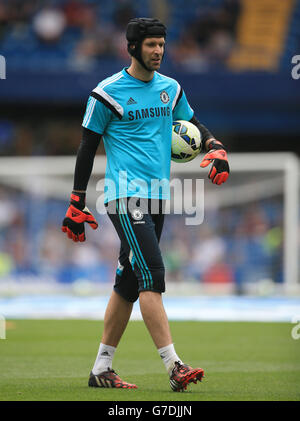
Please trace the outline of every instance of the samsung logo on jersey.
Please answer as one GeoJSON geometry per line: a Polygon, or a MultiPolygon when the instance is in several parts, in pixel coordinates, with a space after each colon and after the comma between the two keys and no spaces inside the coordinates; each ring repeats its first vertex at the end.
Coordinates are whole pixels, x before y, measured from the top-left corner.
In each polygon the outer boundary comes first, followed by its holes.
{"type": "Polygon", "coordinates": [[[152,108],[147,108],[139,110],[131,111],[128,112],[128,117],[130,121],[135,120],[148,118],[159,117],[161,116],[164,117],[170,116],[170,108],[168,107],[150,107],[152,108]]]}

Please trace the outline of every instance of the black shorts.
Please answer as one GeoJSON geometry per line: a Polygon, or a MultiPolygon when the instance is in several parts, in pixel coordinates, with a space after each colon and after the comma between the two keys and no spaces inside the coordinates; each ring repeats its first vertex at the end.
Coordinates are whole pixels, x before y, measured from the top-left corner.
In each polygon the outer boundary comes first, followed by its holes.
{"type": "Polygon", "coordinates": [[[159,245],[164,219],[164,214],[163,209],[165,202],[157,199],[129,199],[124,198],[113,201],[106,204],[107,213],[113,224],[120,238],[121,244],[115,281],[114,290],[129,302],[136,302],[141,291],[152,291],[161,293],[165,291],[165,271],[160,249],[159,245]]]}

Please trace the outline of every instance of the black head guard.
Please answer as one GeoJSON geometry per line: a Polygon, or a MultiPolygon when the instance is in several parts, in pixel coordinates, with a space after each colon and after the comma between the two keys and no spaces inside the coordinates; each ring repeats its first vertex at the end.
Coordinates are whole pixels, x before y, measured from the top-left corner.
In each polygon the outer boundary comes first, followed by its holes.
{"type": "Polygon", "coordinates": [[[129,54],[136,58],[140,62],[144,68],[148,70],[143,61],[141,55],[141,46],[142,42],[145,38],[152,37],[162,37],[166,38],[166,28],[164,24],[157,19],[149,18],[135,18],[130,20],[127,26],[126,36],[128,43],[128,50],[129,54]]]}

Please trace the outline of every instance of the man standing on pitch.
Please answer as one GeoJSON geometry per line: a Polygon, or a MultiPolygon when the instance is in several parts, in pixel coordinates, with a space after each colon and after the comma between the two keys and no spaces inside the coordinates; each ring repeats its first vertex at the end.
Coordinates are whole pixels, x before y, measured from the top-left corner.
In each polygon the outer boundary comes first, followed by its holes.
{"type": "Polygon", "coordinates": [[[85,195],[99,141],[103,138],[107,159],[105,179],[108,187],[112,184],[116,187],[106,189],[104,201],[110,218],[120,238],[121,245],[114,288],[107,307],[104,319],[104,329],[97,357],[89,378],[89,386],[96,387],[137,388],[137,386],[123,381],[112,368],[113,355],[129,320],[134,303],[138,298],[143,319],[164,363],[170,379],[170,385],[173,391],[183,391],[190,382],[200,382],[205,372],[200,368],[194,369],[183,363],[175,351],[161,295],[165,290],[165,272],[159,244],[164,218],[164,201],[169,198],[169,188],[156,189],[153,180],[169,180],[170,175],[172,120],[189,120],[201,130],[203,144],[207,152],[200,165],[205,167],[212,163],[209,178],[218,186],[227,180],[229,172],[226,150],[197,119],[177,81],[158,73],[164,53],[166,33],[166,27],[157,19],[137,18],[130,21],[127,27],[128,50],[131,56],[131,65],[100,83],[92,92],[89,98],[83,122],[83,135],[77,156],[74,178],[74,186],[69,207],[61,229],[74,241],[85,241],[84,221],[94,229],[98,227],[96,220],[85,205],[85,195]]]}

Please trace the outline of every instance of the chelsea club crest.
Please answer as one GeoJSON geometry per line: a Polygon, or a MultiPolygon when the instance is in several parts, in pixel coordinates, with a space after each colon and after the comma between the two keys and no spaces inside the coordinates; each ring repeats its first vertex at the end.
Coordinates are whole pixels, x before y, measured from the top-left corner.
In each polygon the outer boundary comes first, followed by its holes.
{"type": "Polygon", "coordinates": [[[134,209],[132,212],[132,216],[134,220],[138,221],[142,219],[144,215],[142,211],[139,209],[134,209]]]}
{"type": "Polygon", "coordinates": [[[163,103],[166,104],[168,103],[170,98],[169,97],[168,93],[165,90],[160,93],[160,98],[163,103]]]}

